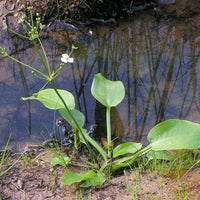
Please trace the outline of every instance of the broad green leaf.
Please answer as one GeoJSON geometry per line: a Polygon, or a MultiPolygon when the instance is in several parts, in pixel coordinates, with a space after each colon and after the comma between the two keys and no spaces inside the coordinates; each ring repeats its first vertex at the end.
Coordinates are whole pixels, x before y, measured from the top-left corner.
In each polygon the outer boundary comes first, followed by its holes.
{"type": "Polygon", "coordinates": [[[102,173],[97,173],[96,175],[86,180],[81,185],[81,187],[91,187],[91,186],[93,187],[98,186],[102,186],[103,184],[106,180],[106,176],[102,173]]]}
{"type": "Polygon", "coordinates": [[[124,143],[117,146],[113,151],[113,157],[115,158],[121,155],[132,153],[134,153],[139,150],[141,149],[142,145],[141,143],[127,142],[128,143],[124,143]]]}
{"type": "Polygon", "coordinates": [[[70,185],[74,183],[81,182],[82,178],[83,178],[84,174],[72,173],[74,172],[69,171],[65,171],[65,172],[62,177],[62,184],[65,185],[70,185]]]}
{"type": "Polygon", "coordinates": [[[91,91],[92,95],[101,103],[105,106],[108,107],[113,107],[119,104],[123,99],[125,95],[125,89],[123,83],[120,81],[111,81],[106,79],[103,75],[99,73],[100,74],[96,74],[92,84],[91,91]]]}
{"type": "MultiPolygon", "coordinates": [[[[55,89],[46,89],[39,91],[40,92],[34,94],[30,97],[22,97],[21,100],[37,100],[41,102],[44,106],[50,109],[54,109],[53,110],[64,108],[64,105],[54,90],[55,89]]],[[[73,95],[69,92],[65,90],[59,89],[58,88],[58,93],[61,95],[69,109],[74,109],[75,107],[75,101],[73,95]]]]}
{"type": "Polygon", "coordinates": [[[147,138],[150,143],[152,150],[157,151],[166,150],[187,149],[199,149],[200,147],[200,124],[184,120],[172,119],[162,122],[154,127],[149,133],[147,138]]]}
{"type": "Polygon", "coordinates": [[[95,172],[91,170],[86,172],[85,174],[83,173],[74,173],[70,171],[67,170],[67,172],[66,170],[62,177],[62,184],[65,185],[70,185],[74,183],[78,183],[84,181],[93,177],[97,175],[96,174],[95,172]]]}
{"type": "MultiPolygon", "coordinates": [[[[82,113],[79,111],[75,109],[69,111],[71,111],[71,113],[81,129],[84,126],[85,122],[85,118],[83,114],[84,113],[82,113]]],[[[77,129],[77,128],[74,122],[66,109],[59,109],[59,112],[62,117],[75,129],[77,129]]]]}
{"type": "Polygon", "coordinates": [[[54,165],[60,165],[64,167],[66,166],[70,163],[70,159],[71,158],[67,157],[56,156],[56,157],[50,160],[44,160],[46,161],[53,164],[54,165]]]}
{"type": "Polygon", "coordinates": [[[165,151],[156,151],[150,150],[152,151],[149,151],[146,155],[149,161],[150,160],[156,160],[154,159],[161,160],[173,160],[174,159],[170,154],[165,151]]]}

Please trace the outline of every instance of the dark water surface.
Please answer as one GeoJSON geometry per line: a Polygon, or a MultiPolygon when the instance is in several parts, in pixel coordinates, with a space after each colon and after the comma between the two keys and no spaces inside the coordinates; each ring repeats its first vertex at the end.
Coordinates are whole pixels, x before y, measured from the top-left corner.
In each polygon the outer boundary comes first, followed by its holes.
{"type": "MultiPolygon", "coordinates": [[[[200,25],[200,16],[196,16],[192,18],[183,20],[157,20],[153,15],[146,13],[142,13],[132,17],[128,20],[120,21],[118,25],[114,24],[103,24],[91,25],[85,28],[80,27],[80,30],[72,30],[65,24],[57,22],[44,32],[42,41],[53,69],[59,68],[61,54],[70,52],[72,43],[79,48],[73,54],[74,60],[74,64],[67,64],[60,76],[55,81],[57,88],[66,89],[74,94],[76,101],[76,108],[85,113],[86,123],[97,124],[96,134],[103,136],[105,133],[105,110],[100,104],[95,101],[90,92],[91,84],[95,74],[100,72],[106,77],[111,80],[120,80],[124,83],[126,90],[126,94],[125,98],[120,105],[112,109],[112,132],[124,141],[140,141],[145,142],[147,134],[154,125],[161,121],[173,118],[185,119],[200,123],[200,89],[198,83],[200,76],[199,56],[200,52],[200,39],[199,35],[200,25]]],[[[0,105],[0,148],[4,148],[10,133],[12,133],[12,138],[10,144],[10,148],[17,150],[21,150],[29,142],[33,141],[30,136],[34,136],[35,139],[42,141],[48,137],[52,133],[55,122],[54,118],[59,119],[59,114],[45,108],[40,103],[35,101],[27,102],[20,101],[20,97],[29,96],[36,92],[42,87],[45,82],[34,77],[29,70],[20,65],[6,58],[0,58],[0,90],[1,94],[0,105]]],[[[31,43],[2,31],[0,31],[0,45],[6,48],[9,54],[22,61],[39,69],[43,69],[41,63],[31,43]]]]}

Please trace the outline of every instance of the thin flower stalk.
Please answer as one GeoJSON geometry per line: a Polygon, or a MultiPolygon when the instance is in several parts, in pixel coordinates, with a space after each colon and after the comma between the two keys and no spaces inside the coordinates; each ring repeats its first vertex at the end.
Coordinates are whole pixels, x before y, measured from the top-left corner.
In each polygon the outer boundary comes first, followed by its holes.
{"type": "Polygon", "coordinates": [[[18,63],[30,69],[30,71],[31,69],[33,73],[34,72],[40,74],[42,78],[43,77],[45,79],[47,79],[47,76],[45,74],[31,66],[22,62],[17,59],[13,57],[8,54],[5,55],[5,56],[18,63]]]}
{"type": "Polygon", "coordinates": [[[51,73],[49,62],[47,57],[46,52],[44,48],[40,39],[38,37],[38,40],[42,49],[44,56],[45,57],[46,65],[45,65],[47,69],[48,75],[52,74],[51,73]]]}

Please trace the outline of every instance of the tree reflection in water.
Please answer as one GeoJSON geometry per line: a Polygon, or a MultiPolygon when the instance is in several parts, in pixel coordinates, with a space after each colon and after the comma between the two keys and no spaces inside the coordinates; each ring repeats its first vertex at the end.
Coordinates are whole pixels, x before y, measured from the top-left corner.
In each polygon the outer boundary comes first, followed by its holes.
{"type": "MultiPolygon", "coordinates": [[[[200,90],[197,83],[199,79],[199,56],[200,52],[198,26],[200,16],[196,16],[192,18],[182,21],[172,20],[156,20],[151,14],[145,13],[142,15],[135,15],[132,19],[124,21],[120,21],[117,27],[111,24],[103,25],[93,25],[86,27],[80,31],[66,30],[66,28],[62,28],[62,22],[57,28],[57,24],[53,25],[43,36],[43,40],[51,65],[54,69],[59,66],[61,54],[69,52],[72,43],[80,48],[74,54],[74,63],[66,66],[61,74],[56,80],[56,84],[58,88],[66,89],[73,93],[76,99],[76,108],[83,112],[85,115],[87,123],[96,123],[98,127],[95,134],[99,136],[103,136],[105,121],[105,113],[103,108],[95,101],[90,92],[91,84],[95,74],[100,72],[107,78],[113,80],[120,80],[124,83],[126,90],[126,96],[122,103],[113,110],[112,121],[113,132],[116,132],[116,136],[123,140],[139,141],[146,142],[146,136],[149,130],[156,124],[164,120],[171,118],[178,118],[191,120],[197,123],[200,114],[199,99],[200,90]],[[92,30],[93,35],[88,34],[88,30],[92,30]]],[[[49,134],[46,128],[52,133],[53,129],[54,113],[45,109],[38,103],[33,102],[26,104],[19,101],[21,96],[28,96],[37,91],[44,83],[33,78],[29,70],[25,69],[9,60],[1,57],[1,71],[4,70],[0,75],[1,87],[0,116],[1,120],[0,129],[0,133],[2,140],[1,145],[5,144],[10,132],[13,132],[13,140],[19,144],[21,140],[29,140],[28,133],[35,136],[39,140],[41,132],[46,138],[49,134]],[[6,112],[3,108],[7,107],[6,112]]],[[[10,38],[2,33],[0,33],[2,37],[0,41],[1,45],[6,47],[13,56],[36,67],[40,67],[41,65],[33,48],[30,44],[15,37],[10,38]]],[[[58,119],[58,112],[56,116],[58,119]]]]}

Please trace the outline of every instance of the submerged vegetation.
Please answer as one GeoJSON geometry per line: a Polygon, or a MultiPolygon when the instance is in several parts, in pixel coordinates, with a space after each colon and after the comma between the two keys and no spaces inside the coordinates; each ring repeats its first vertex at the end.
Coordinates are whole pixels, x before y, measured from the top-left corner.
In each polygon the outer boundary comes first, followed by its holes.
{"type": "MultiPolygon", "coordinates": [[[[107,141],[104,146],[99,145],[87,132],[89,130],[84,129],[85,119],[84,115],[80,111],[75,109],[75,100],[73,96],[69,91],[59,89],[58,90],[53,80],[58,77],[64,67],[65,63],[72,63],[73,61],[72,54],[76,47],[72,45],[72,50],[69,54],[63,54],[61,60],[62,62],[57,70],[52,70],[48,61],[47,55],[40,39],[40,36],[43,26],[40,22],[40,17],[37,13],[36,26],[34,24],[33,17],[31,14],[31,24],[24,18],[20,18],[19,21],[23,26],[26,32],[25,36],[19,35],[32,41],[40,58],[44,68],[45,73],[8,55],[3,47],[0,47],[2,55],[22,64],[32,71],[33,76],[40,79],[46,80],[46,84],[37,92],[30,97],[24,97],[20,100],[39,100],[46,108],[53,110],[58,110],[61,116],[73,127],[74,133],[74,151],[70,158],[55,153],[56,157],[48,162],[66,167],[71,164],[73,156],[77,150],[80,143],[83,143],[88,149],[91,160],[87,164],[88,171],[85,173],[74,173],[68,170],[62,175],[62,182],[64,185],[68,185],[79,182],[81,187],[87,187],[101,185],[106,181],[109,180],[114,173],[125,168],[133,168],[134,164],[145,158],[145,162],[149,163],[151,161],[163,160],[172,161],[177,158],[167,152],[171,150],[190,149],[199,149],[200,145],[200,125],[186,120],[171,119],[158,124],[149,133],[147,139],[150,143],[145,147],[143,147],[142,143],[128,142],[113,147],[111,135],[110,108],[118,105],[125,98],[125,90],[122,81],[112,81],[107,79],[100,73],[95,75],[91,88],[91,92],[94,98],[106,107],[107,141]],[[40,52],[38,44],[42,48],[42,53],[40,52]],[[51,83],[51,88],[45,88],[51,83]]],[[[9,29],[7,26],[5,29],[9,29]]]]}

